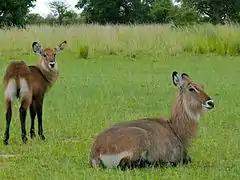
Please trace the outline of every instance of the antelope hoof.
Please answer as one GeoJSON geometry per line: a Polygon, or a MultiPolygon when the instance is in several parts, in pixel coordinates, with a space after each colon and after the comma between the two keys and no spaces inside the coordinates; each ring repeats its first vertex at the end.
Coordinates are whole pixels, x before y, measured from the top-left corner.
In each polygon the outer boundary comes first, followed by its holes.
{"type": "Polygon", "coordinates": [[[3,142],[4,145],[8,145],[8,140],[4,139],[3,142]]]}
{"type": "Polygon", "coordinates": [[[177,167],[179,163],[175,162],[168,162],[167,164],[166,162],[166,167],[168,167],[172,168],[177,167]]]}
{"type": "Polygon", "coordinates": [[[26,144],[28,140],[29,139],[25,136],[22,137],[22,141],[25,145],[26,144]]]}
{"type": "Polygon", "coordinates": [[[40,140],[44,140],[43,141],[45,140],[45,136],[42,134],[43,135],[39,135],[40,140]]]}
{"type": "Polygon", "coordinates": [[[35,138],[36,137],[35,132],[30,132],[30,135],[31,139],[35,138]]]}

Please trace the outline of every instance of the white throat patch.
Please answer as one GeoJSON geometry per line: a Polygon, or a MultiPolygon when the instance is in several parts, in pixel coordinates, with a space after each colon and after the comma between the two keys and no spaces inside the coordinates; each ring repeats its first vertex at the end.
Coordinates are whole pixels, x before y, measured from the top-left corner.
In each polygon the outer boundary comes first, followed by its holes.
{"type": "Polygon", "coordinates": [[[200,119],[200,113],[199,112],[193,113],[189,108],[185,102],[183,102],[184,108],[184,109],[189,117],[194,120],[198,122],[200,119]]]}
{"type": "Polygon", "coordinates": [[[49,69],[46,65],[44,61],[42,60],[40,64],[41,64],[41,66],[44,70],[49,71],[49,69]]]}

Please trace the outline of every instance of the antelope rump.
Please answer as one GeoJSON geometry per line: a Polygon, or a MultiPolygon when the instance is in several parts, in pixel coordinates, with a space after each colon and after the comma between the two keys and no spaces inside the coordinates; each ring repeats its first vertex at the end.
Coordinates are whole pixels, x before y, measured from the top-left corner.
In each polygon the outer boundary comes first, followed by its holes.
{"type": "Polygon", "coordinates": [[[171,166],[175,166],[181,164],[187,164],[191,162],[191,158],[188,154],[188,149],[194,137],[196,136],[198,124],[200,116],[204,110],[210,110],[214,108],[214,102],[204,90],[203,85],[193,82],[189,75],[185,73],[180,74],[175,71],[172,74],[172,80],[174,85],[179,89],[175,99],[169,119],[159,118],[144,118],[115,124],[102,132],[97,136],[92,146],[89,158],[89,163],[91,167],[96,168],[100,167],[111,168],[119,168],[123,169],[130,168],[130,169],[135,168],[160,166],[164,165],[171,166]]]}
{"type": "Polygon", "coordinates": [[[68,42],[64,41],[55,48],[42,48],[38,42],[33,42],[32,47],[33,51],[40,56],[40,60],[38,64],[34,66],[33,65],[29,66],[23,61],[18,61],[14,60],[9,63],[6,69],[5,74],[3,78],[4,90],[5,112],[6,125],[5,130],[3,142],[6,146],[8,144],[9,136],[9,132],[12,115],[12,104],[15,98],[19,98],[20,102],[19,115],[21,125],[22,141],[26,144],[27,140],[25,124],[28,107],[29,108],[31,120],[31,124],[30,133],[31,138],[35,137],[34,120],[37,114],[38,122],[38,134],[41,140],[45,140],[45,137],[43,133],[42,118],[42,112],[43,106],[44,96],[48,89],[54,84],[58,77],[58,70],[56,58],[55,56],[58,51],[62,51],[67,43],[68,42]]]}

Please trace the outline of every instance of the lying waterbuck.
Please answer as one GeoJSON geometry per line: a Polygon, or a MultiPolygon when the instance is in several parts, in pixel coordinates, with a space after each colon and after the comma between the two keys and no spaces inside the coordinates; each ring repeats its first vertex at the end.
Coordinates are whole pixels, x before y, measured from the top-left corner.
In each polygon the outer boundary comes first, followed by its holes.
{"type": "Polygon", "coordinates": [[[98,135],[95,140],[92,147],[89,160],[90,166],[95,168],[99,167],[114,168],[119,168],[123,169],[130,168],[150,167],[166,165],[169,166],[174,166],[191,162],[191,157],[188,155],[187,150],[192,140],[196,134],[198,124],[200,116],[204,109],[209,110],[214,108],[214,102],[204,91],[202,85],[194,83],[186,73],[180,74],[175,71],[172,74],[173,84],[178,87],[179,91],[176,97],[171,114],[169,119],[157,118],[146,118],[130,121],[115,124],[98,135]]]}
{"type": "Polygon", "coordinates": [[[29,66],[23,61],[11,61],[8,65],[3,79],[4,89],[4,98],[6,110],[5,113],[6,123],[6,127],[3,141],[6,146],[8,144],[9,136],[9,132],[12,115],[12,103],[15,98],[19,98],[21,104],[19,110],[19,116],[21,124],[22,140],[25,144],[27,141],[25,123],[27,111],[28,107],[30,111],[31,123],[30,134],[31,138],[35,137],[34,120],[37,114],[38,122],[38,134],[41,140],[45,140],[45,137],[43,133],[42,120],[42,109],[43,104],[44,96],[47,91],[54,83],[57,79],[58,73],[57,63],[55,58],[56,52],[63,50],[67,42],[65,41],[61,43],[61,44],[54,48],[42,48],[39,43],[33,41],[32,47],[33,51],[39,55],[40,55],[40,59],[39,63],[35,66],[29,66]]]}

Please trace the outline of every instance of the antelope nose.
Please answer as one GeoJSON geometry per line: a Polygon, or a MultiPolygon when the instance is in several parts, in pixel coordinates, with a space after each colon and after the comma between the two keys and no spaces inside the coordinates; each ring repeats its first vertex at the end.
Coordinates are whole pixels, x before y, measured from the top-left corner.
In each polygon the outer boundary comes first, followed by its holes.
{"type": "Polygon", "coordinates": [[[213,100],[209,100],[207,101],[206,102],[206,103],[209,107],[214,108],[215,105],[213,100]]]}
{"type": "Polygon", "coordinates": [[[50,68],[54,68],[55,64],[55,62],[51,62],[48,64],[52,67],[50,68]]]}

